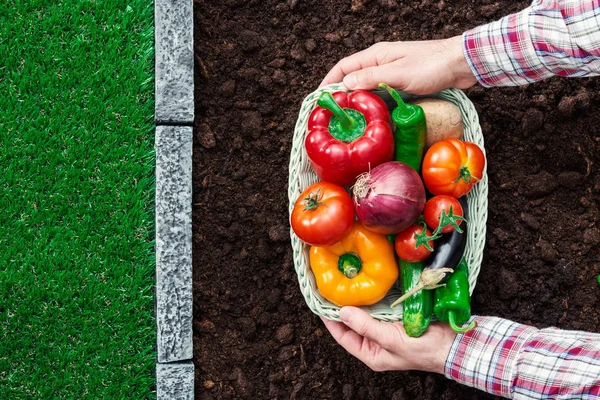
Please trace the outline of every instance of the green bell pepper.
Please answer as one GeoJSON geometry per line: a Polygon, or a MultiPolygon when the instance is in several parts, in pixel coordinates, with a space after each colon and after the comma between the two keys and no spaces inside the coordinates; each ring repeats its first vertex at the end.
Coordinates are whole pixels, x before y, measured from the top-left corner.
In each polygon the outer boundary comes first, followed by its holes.
{"type": "Polygon", "coordinates": [[[427,132],[426,118],[423,109],[418,105],[406,104],[395,90],[385,83],[380,83],[378,87],[386,89],[398,105],[393,111],[391,116],[396,128],[394,133],[395,145],[395,156],[394,160],[406,163],[413,168],[416,172],[420,173],[427,132]]]}
{"type": "Polygon", "coordinates": [[[459,264],[455,269],[444,286],[438,287],[435,291],[434,313],[438,320],[445,323],[448,323],[453,330],[458,333],[466,333],[476,327],[476,321],[472,321],[472,323],[465,327],[458,327],[467,322],[471,316],[470,298],[468,276],[468,264],[463,257],[459,264]]]}

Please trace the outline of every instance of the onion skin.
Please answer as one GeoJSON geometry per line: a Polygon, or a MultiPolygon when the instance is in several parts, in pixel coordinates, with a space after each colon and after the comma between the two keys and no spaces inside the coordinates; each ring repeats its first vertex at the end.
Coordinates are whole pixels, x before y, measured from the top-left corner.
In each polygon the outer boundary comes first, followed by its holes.
{"type": "Polygon", "coordinates": [[[353,189],[353,199],[356,215],[366,228],[376,233],[388,235],[398,233],[413,224],[422,213],[426,199],[424,185],[418,173],[405,163],[392,161],[380,165],[359,177],[353,189]]]}

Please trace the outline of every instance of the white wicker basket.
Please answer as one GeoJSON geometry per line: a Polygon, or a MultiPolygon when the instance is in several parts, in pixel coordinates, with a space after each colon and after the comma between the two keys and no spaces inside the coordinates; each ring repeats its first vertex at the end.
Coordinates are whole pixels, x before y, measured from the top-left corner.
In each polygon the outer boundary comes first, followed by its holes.
{"type": "MultiPolygon", "coordinates": [[[[340,83],[321,88],[308,95],[303,101],[295,128],[290,158],[288,195],[290,214],[296,200],[305,188],[318,180],[309,162],[304,146],[309,115],[315,107],[320,94],[324,91],[349,91],[340,83]]],[[[486,168],[482,180],[474,186],[467,196],[469,211],[469,219],[468,235],[465,255],[469,265],[469,279],[471,294],[475,286],[482,260],[486,231],[488,186],[486,168]]],[[[309,246],[305,244],[290,230],[294,262],[301,290],[307,304],[313,313],[339,322],[339,308],[321,296],[317,289],[314,276],[309,265],[309,246]]],[[[458,106],[462,114],[465,125],[464,140],[474,142],[484,149],[484,141],[476,110],[471,102],[461,90],[450,89],[425,97],[437,97],[452,102],[458,106]]],[[[402,294],[397,282],[383,299],[374,305],[361,307],[375,318],[384,321],[393,322],[402,320],[402,306],[391,308],[390,304],[402,294]]],[[[391,109],[396,105],[385,90],[376,90],[375,92],[383,98],[391,109]]],[[[400,92],[401,96],[409,101],[417,97],[400,92]]]]}

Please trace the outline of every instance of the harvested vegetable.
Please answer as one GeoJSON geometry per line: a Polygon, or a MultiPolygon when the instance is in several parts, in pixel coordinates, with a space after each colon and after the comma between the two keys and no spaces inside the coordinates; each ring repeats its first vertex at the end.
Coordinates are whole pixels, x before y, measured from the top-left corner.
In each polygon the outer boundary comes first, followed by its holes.
{"type": "Polygon", "coordinates": [[[468,265],[465,259],[463,258],[444,286],[440,287],[435,290],[435,299],[434,312],[438,320],[442,322],[448,323],[453,330],[458,333],[466,333],[476,327],[476,321],[472,321],[467,327],[458,327],[467,322],[471,316],[470,297],[468,277],[468,265]]]}
{"type": "MultiPolygon", "coordinates": [[[[454,230],[449,233],[444,234],[439,240],[436,240],[436,251],[429,257],[425,261],[425,267],[424,272],[425,276],[425,280],[431,281],[426,275],[435,275],[434,271],[446,268],[450,269],[449,274],[457,267],[463,256],[466,247],[468,224],[464,224],[461,232],[454,230]]],[[[468,210],[468,203],[464,197],[458,200],[463,211],[467,216],[468,210]]],[[[444,276],[440,276],[441,280],[431,282],[435,285],[443,283],[448,279],[449,273],[444,276]]]]}
{"type": "Polygon", "coordinates": [[[374,232],[386,235],[399,233],[414,223],[422,212],[425,202],[425,190],[420,177],[415,170],[404,163],[398,162],[387,162],[374,168],[369,172],[361,175],[353,187],[353,198],[356,215],[366,228],[374,232]]]}
{"type": "Polygon", "coordinates": [[[353,225],[354,219],[354,211],[352,199],[343,187],[327,182],[317,182],[304,190],[295,203],[291,216],[291,227],[301,240],[311,245],[322,246],[330,245],[339,241],[348,234],[353,225]]]}
{"type": "Polygon", "coordinates": [[[427,151],[423,160],[422,171],[423,178],[425,185],[430,192],[435,195],[447,195],[458,198],[468,193],[476,182],[482,179],[485,165],[485,157],[483,152],[476,144],[469,142],[464,142],[457,139],[447,139],[436,143],[427,151]]]}
{"type": "Polygon", "coordinates": [[[427,130],[425,146],[430,147],[435,143],[450,138],[463,139],[464,131],[464,123],[460,109],[455,104],[448,101],[437,98],[424,98],[413,101],[412,104],[419,105],[423,110],[425,115],[427,130]]]}
{"type": "Polygon", "coordinates": [[[323,92],[318,101],[318,107],[313,110],[309,118],[308,127],[309,132],[305,141],[305,146],[310,163],[320,180],[334,183],[343,186],[349,186],[353,184],[357,176],[380,164],[393,159],[394,151],[394,141],[391,125],[389,110],[381,98],[369,91],[359,90],[351,93],[341,92],[330,93],[323,92]]]}
{"type": "Polygon", "coordinates": [[[392,112],[392,120],[396,126],[394,134],[395,144],[395,153],[394,160],[406,163],[416,171],[420,172],[427,131],[425,115],[423,109],[417,105],[404,103],[398,92],[386,84],[380,82],[379,87],[387,90],[391,97],[395,100],[398,105],[392,112]]]}
{"type": "Polygon", "coordinates": [[[442,224],[441,233],[448,233],[454,230],[463,233],[459,225],[464,220],[463,215],[463,208],[459,200],[454,197],[443,195],[433,197],[426,202],[423,213],[425,222],[430,229],[437,231],[439,226],[442,224]]]}
{"type": "Polygon", "coordinates": [[[415,224],[402,231],[396,236],[395,245],[396,254],[402,259],[409,262],[415,262],[422,261],[428,257],[433,251],[435,237],[432,237],[431,232],[427,229],[420,225],[415,224]]]}
{"type": "Polygon", "coordinates": [[[393,246],[388,240],[386,236],[377,234],[366,229],[360,222],[356,221],[348,235],[334,245],[325,247],[313,246],[310,250],[310,266],[314,274],[318,290],[324,298],[338,306],[357,306],[370,305],[378,302],[386,295],[398,277],[398,267],[396,263],[393,246]]]}
{"type": "MultiPolygon", "coordinates": [[[[413,337],[420,337],[427,329],[430,323],[433,310],[433,292],[428,290],[423,290],[413,294],[404,301],[403,306],[403,314],[402,318],[404,328],[408,336],[413,337]]],[[[422,271],[424,266],[423,262],[412,263],[401,259],[399,261],[403,293],[407,293],[413,288],[419,284],[422,271]]]]}

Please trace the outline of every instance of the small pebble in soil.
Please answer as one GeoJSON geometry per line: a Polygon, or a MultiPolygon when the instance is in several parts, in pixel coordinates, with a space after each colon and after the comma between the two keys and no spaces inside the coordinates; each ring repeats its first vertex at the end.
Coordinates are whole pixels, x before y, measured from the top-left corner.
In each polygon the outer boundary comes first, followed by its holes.
{"type": "Polygon", "coordinates": [[[231,380],[234,380],[234,388],[236,392],[239,396],[246,397],[251,396],[254,389],[252,384],[247,378],[245,374],[241,368],[236,367],[230,377],[231,380]]]}
{"type": "Polygon", "coordinates": [[[558,181],[561,185],[571,189],[575,189],[581,185],[584,181],[584,175],[576,171],[563,171],[557,177],[558,181]]]}
{"type": "Polygon", "coordinates": [[[524,222],[526,226],[535,231],[536,231],[540,229],[540,224],[536,217],[535,217],[531,214],[523,212],[522,212],[520,216],[522,221],[524,222]]]}
{"type": "Polygon", "coordinates": [[[582,89],[575,97],[576,104],[577,108],[581,109],[582,110],[586,110],[590,107],[591,101],[591,97],[589,93],[586,89],[582,89]]]}
{"type": "Polygon", "coordinates": [[[262,132],[262,117],[259,111],[246,111],[241,114],[241,131],[250,135],[254,139],[258,139],[262,132]]]}
{"type": "Polygon", "coordinates": [[[196,330],[203,333],[210,333],[215,331],[215,326],[213,322],[205,319],[206,320],[198,321],[194,321],[193,325],[196,330]]]}
{"type": "Polygon", "coordinates": [[[331,32],[326,34],[325,35],[325,40],[329,42],[336,43],[340,41],[341,40],[341,36],[339,32],[331,32]]]}
{"type": "Polygon", "coordinates": [[[209,125],[205,123],[199,123],[196,128],[195,133],[195,137],[198,143],[203,147],[208,149],[216,147],[216,141],[215,136],[209,125]]]}
{"type": "Polygon", "coordinates": [[[555,264],[558,258],[558,253],[547,240],[541,240],[536,243],[536,247],[540,248],[540,258],[543,260],[555,264]]]}
{"type": "Polygon", "coordinates": [[[558,109],[561,115],[564,116],[568,117],[573,115],[577,102],[575,98],[571,96],[564,96],[560,101],[558,105],[558,109]]]}
{"type": "Polygon", "coordinates": [[[314,39],[310,38],[311,39],[307,39],[305,43],[305,49],[310,53],[312,53],[316,48],[316,42],[314,39]]]}
{"type": "Polygon", "coordinates": [[[522,123],[522,128],[525,133],[532,133],[542,128],[544,120],[544,113],[537,109],[528,109],[523,116],[521,121],[522,123]]]}
{"type": "Polygon", "coordinates": [[[296,46],[291,50],[290,55],[294,60],[299,61],[304,61],[306,57],[306,55],[303,49],[298,46],[296,46]]]}
{"type": "Polygon", "coordinates": [[[284,58],[275,58],[275,59],[271,61],[268,65],[269,67],[276,68],[280,68],[284,66],[286,61],[284,58]]]}
{"type": "Polygon", "coordinates": [[[286,324],[281,326],[280,326],[275,333],[275,337],[277,341],[281,344],[286,345],[292,342],[294,338],[294,328],[292,324],[286,324]]]}
{"type": "Polygon", "coordinates": [[[272,78],[274,82],[281,85],[285,85],[287,81],[285,72],[283,70],[279,69],[278,69],[274,71],[272,78]]]}
{"type": "Polygon", "coordinates": [[[298,0],[287,0],[287,4],[289,8],[293,10],[296,6],[298,2],[298,0]]]}
{"type": "Polygon", "coordinates": [[[289,360],[297,354],[297,350],[296,346],[292,345],[288,345],[281,348],[279,352],[278,359],[279,362],[284,362],[289,360]]]}
{"type": "Polygon", "coordinates": [[[203,383],[203,387],[208,390],[212,389],[215,385],[215,383],[211,380],[205,380],[203,383]]]}
{"type": "Polygon", "coordinates": [[[546,171],[541,171],[540,173],[533,175],[529,175],[528,178],[523,180],[521,184],[522,191],[521,192],[528,196],[533,197],[541,197],[547,195],[551,193],[557,188],[558,184],[554,176],[546,171]]]}

